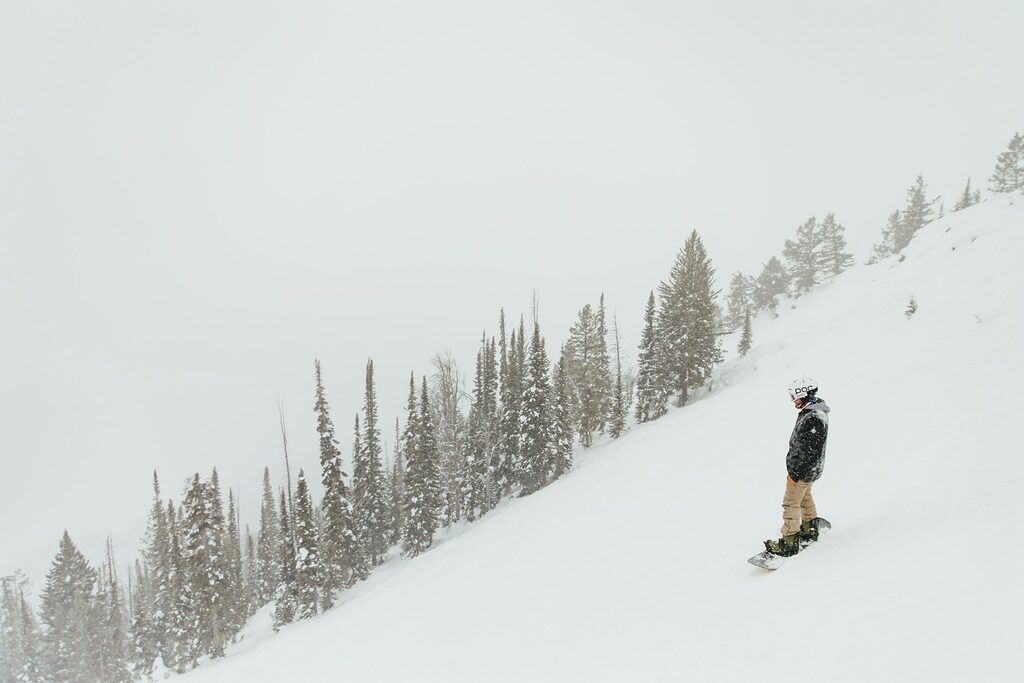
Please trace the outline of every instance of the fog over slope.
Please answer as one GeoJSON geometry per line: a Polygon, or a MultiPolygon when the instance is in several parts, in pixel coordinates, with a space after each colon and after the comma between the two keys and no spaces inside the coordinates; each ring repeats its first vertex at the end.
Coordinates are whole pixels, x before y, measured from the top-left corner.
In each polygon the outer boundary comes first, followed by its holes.
{"type": "Polygon", "coordinates": [[[1015,680],[1024,662],[1017,640],[1024,629],[1020,539],[1024,528],[1024,464],[1019,456],[1019,392],[1024,376],[1019,357],[1024,325],[1024,195],[1000,196],[936,221],[918,233],[903,254],[870,266],[858,266],[800,299],[782,302],[779,318],[759,317],[750,354],[719,366],[710,392],[681,410],[579,455],[575,472],[531,496],[508,502],[477,523],[453,528],[427,553],[413,560],[393,558],[343,597],[332,611],[271,635],[267,611],[258,613],[228,657],[203,665],[186,679],[197,683],[299,680],[452,681],[792,680],[793,670],[826,681],[900,680],[904,681],[1015,680]],[[786,443],[795,415],[784,391],[788,379],[812,374],[832,408],[825,474],[814,490],[820,513],[834,523],[832,534],[772,574],[744,562],[780,525],[786,443]],[[919,303],[915,314],[904,314],[911,296],[919,303]]]}

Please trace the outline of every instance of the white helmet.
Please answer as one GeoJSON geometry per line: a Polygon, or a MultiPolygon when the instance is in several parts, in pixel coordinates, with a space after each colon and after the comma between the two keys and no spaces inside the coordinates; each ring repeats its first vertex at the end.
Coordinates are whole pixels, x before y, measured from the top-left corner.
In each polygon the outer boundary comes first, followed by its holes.
{"type": "Polygon", "coordinates": [[[794,380],[788,385],[788,389],[791,400],[794,400],[812,395],[818,390],[818,385],[812,378],[806,377],[802,377],[794,380]]]}

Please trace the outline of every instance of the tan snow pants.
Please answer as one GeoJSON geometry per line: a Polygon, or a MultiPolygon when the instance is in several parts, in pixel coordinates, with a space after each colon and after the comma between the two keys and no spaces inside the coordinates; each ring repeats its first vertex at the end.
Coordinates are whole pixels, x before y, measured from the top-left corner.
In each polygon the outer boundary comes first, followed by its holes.
{"type": "Polygon", "coordinates": [[[812,482],[795,482],[787,475],[786,491],[783,500],[783,525],[781,530],[782,536],[788,536],[796,533],[800,530],[801,520],[809,520],[817,517],[816,507],[811,492],[812,482]]]}

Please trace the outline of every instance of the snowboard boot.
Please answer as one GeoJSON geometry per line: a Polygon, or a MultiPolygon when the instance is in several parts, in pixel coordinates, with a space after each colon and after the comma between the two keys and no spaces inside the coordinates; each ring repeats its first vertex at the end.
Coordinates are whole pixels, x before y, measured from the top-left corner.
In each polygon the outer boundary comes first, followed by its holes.
{"type": "Polygon", "coordinates": [[[818,518],[808,520],[802,520],[801,527],[797,535],[800,542],[805,545],[818,540],[818,518]]]}
{"type": "Polygon", "coordinates": [[[781,557],[787,557],[792,556],[798,553],[800,549],[799,532],[797,533],[783,537],[777,540],[768,540],[764,541],[766,551],[774,555],[781,557]]]}

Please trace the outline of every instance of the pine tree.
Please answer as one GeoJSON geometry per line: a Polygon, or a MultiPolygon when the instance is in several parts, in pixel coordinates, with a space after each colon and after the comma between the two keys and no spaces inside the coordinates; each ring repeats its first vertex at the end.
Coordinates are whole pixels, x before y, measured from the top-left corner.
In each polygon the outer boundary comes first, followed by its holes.
{"type": "Polygon", "coordinates": [[[611,414],[609,432],[612,438],[618,438],[626,431],[626,418],[628,414],[631,397],[627,395],[627,388],[623,386],[622,363],[620,344],[620,338],[616,319],[614,328],[615,338],[616,374],[613,405],[611,414]]]}
{"type": "Polygon", "coordinates": [[[154,590],[151,578],[144,569],[141,561],[136,560],[134,564],[135,574],[135,594],[132,601],[131,618],[131,637],[128,649],[128,659],[134,671],[147,674],[152,671],[153,663],[160,654],[159,641],[153,626],[155,612],[153,608],[155,601],[154,590]]]}
{"type": "Polygon", "coordinates": [[[112,542],[108,537],[106,548],[106,563],[103,569],[100,587],[96,594],[92,610],[92,617],[89,629],[90,645],[95,664],[93,670],[97,680],[113,683],[127,683],[132,678],[129,672],[126,659],[125,615],[122,594],[116,575],[112,542]]]}
{"type": "Polygon", "coordinates": [[[317,431],[319,436],[321,476],[324,492],[321,506],[324,520],[324,531],[320,545],[323,583],[321,595],[323,610],[329,609],[334,604],[335,592],[350,585],[353,580],[353,560],[357,554],[358,544],[354,529],[353,513],[348,491],[344,481],[345,475],[342,469],[341,456],[330,415],[321,373],[320,361],[315,360],[316,397],[314,411],[317,417],[317,431]]]}
{"type": "Polygon", "coordinates": [[[811,290],[820,280],[819,269],[822,258],[822,235],[818,228],[816,217],[811,217],[798,228],[795,240],[786,239],[783,255],[787,262],[787,269],[792,279],[796,293],[798,294],[811,290]]]}
{"type": "Polygon", "coordinates": [[[367,545],[360,531],[361,518],[359,498],[363,490],[359,483],[366,481],[366,455],[360,423],[360,418],[357,413],[354,418],[353,455],[353,479],[352,492],[353,530],[356,540],[352,562],[352,581],[362,580],[368,577],[371,569],[370,559],[367,545]]]}
{"type": "Polygon", "coordinates": [[[86,681],[93,677],[95,656],[89,636],[90,614],[97,574],[74,544],[65,529],[56,556],[47,575],[46,584],[41,594],[40,617],[44,627],[40,644],[41,668],[45,681],[86,681]]]}
{"type": "Polygon", "coordinates": [[[190,619],[188,608],[190,599],[181,542],[181,523],[178,519],[178,511],[170,498],[167,502],[165,524],[169,540],[169,570],[163,603],[166,610],[167,627],[166,638],[162,645],[162,655],[164,664],[182,672],[188,662],[187,640],[189,636],[190,619]]]}
{"type": "Polygon", "coordinates": [[[254,595],[257,608],[267,604],[274,599],[277,587],[280,581],[280,546],[281,542],[278,516],[270,481],[269,468],[265,467],[263,481],[263,492],[257,545],[254,595]]]}
{"type": "Polygon", "coordinates": [[[213,489],[195,474],[182,502],[184,514],[181,536],[182,540],[183,582],[187,599],[185,610],[186,639],[178,660],[188,662],[195,666],[199,657],[207,654],[218,656],[223,654],[223,624],[218,599],[222,582],[219,574],[221,549],[221,540],[217,535],[215,515],[212,502],[214,497],[213,489]]]}
{"type": "Polygon", "coordinates": [[[356,525],[356,536],[363,546],[370,566],[375,567],[381,563],[387,550],[386,533],[389,518],[382,461],[382,452],[372,360],[367,362],[364,408],[365,421],[362,446],[363,469],[362,477],[354,480],[354,514],[356,525]]]}
{"type": "Polygon", "coordinates": [[[755,287],[752,297],[752,303],[755,310],[768,310],[775,312],[777,305],[778,297],[788,295],[788,285],[789,277],[779,257],[772,257],[763,265],[762,270],[755,282],[755,287]]]}
{"type": "Polygon", "coordinates": [[[995,171],[990,179],[990,188],[992,192],[1005,193],[1024,189],[1024,136],[1016,132],[1008,144],[1007,150],[998,155],[995,171]]]}
{"type": "Polygon", "coordinates": [[[596,318],[597,332],[595,360],[599,406],[599,421],[596,428],[603,434],[607,429],[608,422],[612,419],[612,415],[614,398],[610,356],[607,341],[608,334],[604,298],[604,293],[601,293],[596,318]]]}
{"type": "Polygon", "coordinates": [[[742,335],[738,347],[738,352],[741,356],[745,356],[750,350],[752,343],[752,334],[750,312],[748,308],[745,316],[742,335]]]}
{"type": "Polygon", "coordinates": [[[658,360],[659,371],[671,392],[677,395],[679,407],[686,404],[690,390],[703,386],[709,377],[712,367],[721,360],[715,328],[715,299],[717,292],[713,290],[714,272],[699,235],[693,230],[678,256],[667,281],[659,285],[661,305],[658,316],[659,353],[658,360]]]}
{"type": "Polygon", "coordinates": [[[518,425],[518,415],[514,413],[515,398],[510,369],[504,310],[502,308],[499,321],[499,363],[498,367],[499,403],[497,410],[498,440],[495,456],[496,472],[496,497],[500,498],[509,493],[514,482],[514,461],[517,453],[518,425]]]}
{"type": "Polygon", "coordinates": [[[275,597],[275,603],[273,623],[274,631],[279,630],[282,626],[293,622],[295,618],[297,609],[296,586],[296,573],[297,567],[296,548],[290,522],[286,494],[282,489],[280,496],[279,521],[279,535],[278,562],[279,574],[275,597]]]}
{"type": "Polygon", "coordinates": [[[819,266],[821,274],[827,278],[834,278],[851,266],[854,262],[853,255],[845,251],[847,244],[844,236],[845,228],[836,222],[834,213],[829,212],[825,217],[820,226],[820,234],[821,246],[819,266]]]}
{"type": "Polygon", "coordinates": [[[896,245],[900,235],[904,232],[902,225],[903,218],[901,212],[898,210],[889,215],[886,227],[882,231],[881,241],[872,246],[872,253],[868,263],[875,263],[896,253],[897,251],[896,245]]]}
{"type": "Polygon", "coordinates": [[[752,304],[753,293],[755,288],[755,281],[741,272],[735,272],[731,278],[727,300],[727,313],[724,320],[726,328],[731,331],[738,329],[742,324],[746,309],[752,304]]]}
{"type": "Polygon", "coordinates": [[[576,323],[570,328],[569,337],[563,349],[562,363],[566,371],[566,383],[571,405],[571,414],[576,423],[580,442],[585,448],[591,446],[593,432],[598,430],[603,421],[606,401],[604,370],[599,355],[602,343],[599,339],[600,333],[598,318],[594,314],[591,306],[587,304],[580,310],[576,323]]]}
{"type": "Polygon", "coordinates": [[[308,618],[318,613],[321,602],[320,594],[322,566],[320,558],[319,547],[315,526],[312,502],[303,471],[300,469],[297,481],[294,505],[293,523],[294,527],[293,531],[296,543],[296,568],[294,590],[297,612],[296,616],[301,619],[308,618]]]}
{"type": "Polygon", "coordinates": [[[488,346],[485,335],[477,352],[474,377],[473,398],[467,423],[468,435],[468,442],[466,450],[465,477],[461,506],[468,521],[473,521],[486,511],[490,472],[489,469],[492,445],[488,431],[487,399],[485,395],[485,365],[488,346]]]}
{"type": "Polygon", "coordinates": [[[483,397],[485,402],[484,423],[486,427],[485,452],[489,453],[486,482],[486,491],[484,503],[484,512],[489,511],[497,505],[502,494],[502,488],[499,482],[502,458],[500,452],[500,428],[501,416],[499,400],[499,371],[496,339],[492,336],[484,354],[483,387],[483,397]]]}
{"type": "Polygon", "coordinates": [[[540,334],[539,325],[535,320],[533,335],[528,354],[526,380],[522,396],[520,439],[521,447],[521,471],[522,495],[529,495],[546,485],[554,469],[554,458],[557,440],[555,412],[551,404],[550,364],[540,334]]]}
{"type": "Polygon", "coordinates": [[[0,681],[16,683],[28,683],[39,680],[38,653],[38,631],[35,617],[24,596],[24,587],[27,581],[20,572],[10,576],[0,577],[0,681]]]}
{"type": "Polygon", "coordinates": [[[252,534],[250,527],[246,524],[243,571],[245,588],[245,610],[246,620],[252,617],[258,607],[257,603],[258,575],[257,545],[252,534]]]}
{"type": "Polygon", "coordinates": [[[388,479],[388,500],[391,507],[390,514],[391,525],[388,541],[389,546],[400,543],[402,530],[404,524],[403,515],[404,485],[405,467],[404,452],[400,428],[399,420],[396,416],[395,423],[395,453],[388,479]]]}
{"type": "MultiPolygon", "coordinates": [[[[171,540],[157,476],[154,470],[153,479],[154,496],[144,541],[143,556],[149,573],[152,586],[148,598],[150,602],[149,611],[151,618],[148,628],[151,632],[156,650],[152,660],[140,663],[143,669],[148,671],[157,656],[162,656],[167,660],[171,654],[170,643],[172,639],[170,618],[173,614],[178,596],[173,591],[170,584],[170,574],[172,570],[171,540]]],[[[149,644],[142,644],[144,657],[150,653],[149,644]]]]}
{"type": "Polygon", "coordinates": [[[228,516],[224,539],[225,575],[224,615],[226,634],[234,641],[238,632],[244,625],[248,617],[243,574],[242,551],[234,492],[229,489],[228,516]]]}
{"type": "Polygon", "coordinates": [[[637,402],[635,412],[637,424],[656,419],[664,414],[667,397],[662,379],[658,372],[658,355],[657,332],[655,324],[656,308],[655,296],[652,290],[649,297],[644,316],[644,324],[638,356],[638,371],[636,385],[637,402]]]}
{"type": "Polygon", "coordinates": [[[978,191],[972,191],[971,186],[971,179],[968,178],[964,189],[957,201],[954,207],[954,212],[956,212],[970,207],[980,201],[980,195],[978,191]]]}
{"type": "Polygon", "coordinates": [[[899,225],[900,229],[895,236],[895,253],[902,251],[909,243],[915,234],[933,220],[932,213],[932,206],[938,199],[927,200],[926,195],[926,185],[922,175],[918,175],[915,183],[907,191],[907,203],[902,215],[899,225]]]}
{"type": "Polygon", "coordinates": [[[404,526],[402,541],[402,551],[406,556],[413,557],[427,550],[432,543],[434,534],[439,525],[441,502],[440,474],[437,462],[437,452],[426,381],[424,376],[418,411],[415,404],[414,385],[411,378],[408,415],[403,447],[407,463],[405,490],[404,526]]]}
{"type": "MultiPolygon", "coordinates": [[[[573,462],[574,428],[571,413],[571,404],[568,390],[566,372],[566,355],[563,351],[556,367],[553,379],[553,391],[552,402],[555,413],[555,431],[554,458],[552,472],[552,478],[557,479],[572,469],[573,462]]],[[[614,437],[615,423],[613,419],[612,428],[614,437]]]]}
{"type": "Polygon", "coordinates": [[[523,409],[523,393],[526,387],[527,379],[527,359],[525,323],[521,315],[517,331],[510,338],[509,371],[510,396],[509,429],[513,432],[511,436],[512,450],[512,459],[510,467],[513,488],[522,488],[524,475],[522,433],[523,409]]]}

